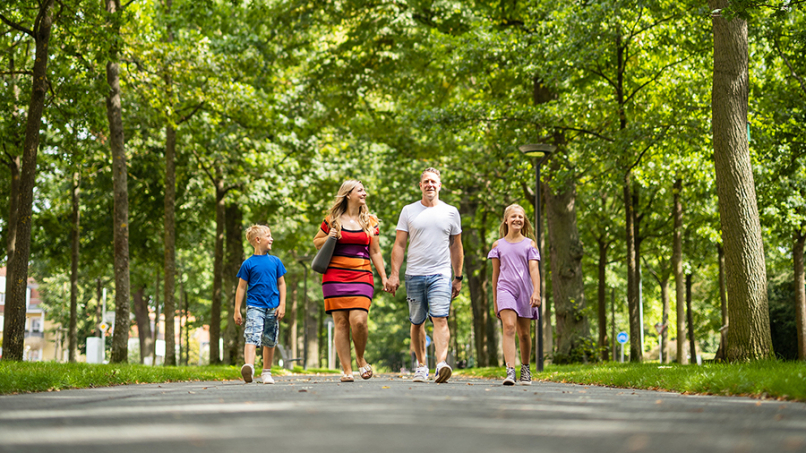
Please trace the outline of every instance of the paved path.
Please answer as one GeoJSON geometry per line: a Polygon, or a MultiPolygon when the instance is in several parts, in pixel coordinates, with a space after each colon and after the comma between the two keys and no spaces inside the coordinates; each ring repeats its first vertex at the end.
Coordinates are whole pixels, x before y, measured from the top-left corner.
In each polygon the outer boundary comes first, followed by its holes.
{"type": "Polygon", "coordinates": [[[316,376],[280,376],[274,386],[233,381],[135,385],[0,397],[0,452],[189,452],[392,452],[421,453],[474,452],[749,452],[806,451],[806,404],[736,398],[709,397],[539,382],[530,387],[502,387],[500,381],[460,378],[441,385],[412,383],[409,379],[390,375],[350,384],[339,384],[337,378],[316,376]]]}

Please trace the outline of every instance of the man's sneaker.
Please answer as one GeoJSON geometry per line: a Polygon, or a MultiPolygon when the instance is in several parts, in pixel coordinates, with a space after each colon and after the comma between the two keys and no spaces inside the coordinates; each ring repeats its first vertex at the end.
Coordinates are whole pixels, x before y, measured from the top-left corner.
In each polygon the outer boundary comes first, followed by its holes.
{"type": "Polygon", "coordinates": [[[441,362],[437,364],[436,372],[435,383],[442,383],[447,382],[450,377],[452,373],[451,367],[445,362],[441,362]]]}
{"type": "Polygon", "coordinates": [[[522,364],[520,372],[520,378],[518,382],[519,385],[532,385],[532,380],[530,370],[528,364],[522,364]]]}
{"type": "Polygon", "coordinates": [[[241,373],[243,378],[246,383],[251,383],[253,380],[254,373],[254,369],[253,365],[249,364],[244,364],[241,369],[241,373]]]}
{"type": "Polygon", "coordinates": [[[424,366],[420,367],[417,367],[414,374],[412,381],[415,382],[427,382],[429,372],[428,367],[424,366]]]}
{"type": "Polygon", "coordinates": [[[270,370],[263,370],[262,374],[261,375],[262,383],[265,384],[274,384],[275,382],[272,377],[270,370]]]}
{"type": "Polygon", "coordinates": [[[515,368],[513,367],[507,367],[506,370],[506,377],[503,382],[503,385],[508,386],[514,385],[516,380],[516,375],[515,368]]]}

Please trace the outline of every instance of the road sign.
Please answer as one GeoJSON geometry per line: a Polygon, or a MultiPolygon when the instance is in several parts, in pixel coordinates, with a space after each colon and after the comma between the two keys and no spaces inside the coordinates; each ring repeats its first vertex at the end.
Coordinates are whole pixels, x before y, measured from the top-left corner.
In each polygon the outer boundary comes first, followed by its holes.
{"type": "Polygon", "coordinates": [[[625,332],[619,332],[617,336],[617,341],[621,344],[625,344],[627,343],[629,339],[629,335],[625,332]]]}
{"type": "Polygon", "coordinates": [[[666,324],[656,323],[654,326],[658,334],[663,334],[665,331],[667,326],[666,324]]]}

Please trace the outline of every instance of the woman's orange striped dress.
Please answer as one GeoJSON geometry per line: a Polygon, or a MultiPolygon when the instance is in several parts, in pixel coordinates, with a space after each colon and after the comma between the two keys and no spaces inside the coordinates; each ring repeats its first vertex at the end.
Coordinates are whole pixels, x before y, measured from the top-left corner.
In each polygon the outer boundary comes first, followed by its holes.
{"type": "MultiPolygon", "coordinates": [[[[322,284],[326,313],[330,314],[334,311],[360,309],[368,312],[374,293],[374,278],[371,266],[369,253],[370,237],[362,230],[355,231],[341,228],[341,237],[336,244],[333,256],[326,272],[323,276],[322,284]]],[[[328,217],[321,224],[322,231],[328,235],[331,229],[328,217]]],[[[379,232],[378,223],[372,218],[370,228],[376,236],[379,232]]]]}

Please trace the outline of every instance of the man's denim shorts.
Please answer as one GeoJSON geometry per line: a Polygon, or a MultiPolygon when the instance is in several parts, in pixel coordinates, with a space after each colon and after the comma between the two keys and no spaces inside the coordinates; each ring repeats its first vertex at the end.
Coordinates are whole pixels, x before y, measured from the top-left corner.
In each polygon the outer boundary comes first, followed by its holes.
{"type": "Polygon", "coordinates": [[[406,295],[409,306],[410,320],[412,324],[418,325],[423,324],[428,316],[435,317],[448,317],[450,312],[451,296],[452,291],[450,277],[442,274],[419,276],[410,276],[406,275],[405,280],[406,295]]]}
{"type": "Polygon", "coordinates": [[[278,336],[279,328],[278,322],[275,313],[277,308],[263,308],[247,306],[246,321],[244,332],[245,343],[251,345],[262,346],[271,348],[276,346],[278,336]]]}

